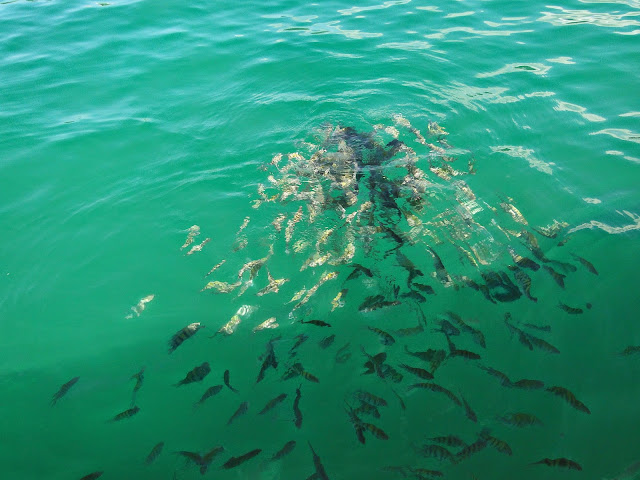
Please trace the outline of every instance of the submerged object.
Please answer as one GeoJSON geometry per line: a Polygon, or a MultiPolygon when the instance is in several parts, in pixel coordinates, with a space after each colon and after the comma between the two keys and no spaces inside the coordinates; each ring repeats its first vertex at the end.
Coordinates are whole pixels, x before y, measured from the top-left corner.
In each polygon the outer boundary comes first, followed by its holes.
{"type": "Polygon", "coordinates": [[[68,393],[69,390],[76,384],[80,377],[75,377],[70,380],[61,386],[57,392],[53,396],[51,402],[51,406],[55,406],[58,400],[59,400],[68,393]]]}

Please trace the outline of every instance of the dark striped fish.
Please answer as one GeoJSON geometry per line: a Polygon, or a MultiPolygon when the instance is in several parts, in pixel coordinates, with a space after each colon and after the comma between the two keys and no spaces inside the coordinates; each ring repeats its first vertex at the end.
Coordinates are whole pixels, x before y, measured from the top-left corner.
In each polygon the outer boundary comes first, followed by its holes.
{"type": "Polygon", "coordinates": [[[285,400],[288,395],[285,393],[283,393],[268,401],[264,408],[257,414],[262,415],[264,414],[285,400]]]}
{"type": "Polygon", "coordinates": [[[458,397],[449,390],[441,386],[434,383],[418,383],[409,386],[408,389],[411,390],[416,388],[420,388],[429,390],[435,392],[443,393],[455,403],[460,406],[462,406],[462,402],[458,398],[458,397]]]}
{"type": "Polygon", "coordinates": [[[358,399],[371,405],[378,407],[383,406],[387,406],[388,404],[386,400],[382,398],[368,392],[361,390],[359,390],[355,395],[358,399]]]}
{"type": "Polygon", "coordinates": [[[296,441],[294,440],[290,440],[277,452],[271,457],[271,461],[275,461],[279,460],[293,451],[293,450],[296,446],[296,441]]]}
{"type": "Polygon", "coordinates": [[[532,390],[533,389],[539,389],[544,387],[544,382],[538,380],[522,379],[512,384],[513,387],[532,390]]]}
{"type": "Polygon", "coordinates": [[[246,400],[244,403],[243,401],[235,412],[229,419],[227,423],[227,425],[229,425],[235,420],[239,417],[247,413],[249,405],[249,404],[246,400]]]}
{"type": "Polygon", "coordinates": [[[296,390],[296,396],[293,403],[294,419],[294,423],[296,428],[300,429],[302,424],[303,418],[302,413],[299,408],[299,404],[301,396],[301,384],[296,390]]]}
{"type": "Polygon", "coordinates": [[[379,439],[386,440],[389,438],[387,434],[381,429],[375,425],[367,423],[362,422],[361,425],[365,430],[369,432],[374,436],[379,439]]]}
{"type": "Polygon", "coordinates": [[[230,385],[230,372],[229,370],[225,370],[224,375],[223,373],[224,384],[231,390],[236,393],[238,393],[238,390],[237,390],[230,385]]]}
{"type": "Polygon", "coordinates": [[[160,442],[154,446],[148,455],[145,460],[145,464],[148,465],[152,463],[161,453],[163,449],[164,445],[164,442],[160,442]]]}
{"type": "Polygon", "coordinates": [[[223,469],[228,469],[236,467],[241,464],[253,458],[263,451],[260,449],[255,449],[247,453],[238,457],[232,457],[226,462],[222,466],[223,469]]]}
{"type": "Polygon", "coordinates": [[[640,346],[628,346],[621,352],[620,353],[621,356],[627,356],[636,354],[640,353],[640,346]]]}
{"type": "MultiPolygon", "coordinates": [[[[68,393],[68,392],[79,379],[79,377],[74,377],[74,378],[62,385],[58,391],[53,397],[51,402],[51,406],[54,406],[57,402],[59,400],[68,393]]],[[[100,471],[100,476],[102,473],[100,471]]]]}
{"type": "Polygon", "coordinates": [[[94,472],[84,476],[79,480],[94,480],[98,478],[103,475],[104,472],[100,471],[101,472],[94,472]]]}
{"type": "Polygon", "coordinates": [[[470,406],[465,399],[461,396],[462,401],[464,405],[465,413],[468,419],[472,421],[477,423],[477,417],[476,413],[472,410],[470,406]]]}
{"type": "Polygon", "coordinates": [[[596,275],[598,275],[598,273],[594,266],[590,262],[583,258],[572,253],[572,256],[582,264],[587,270],[596,275]]]}
{"type": "Polygon", "coordinates": [[[320,458],[315,451],[309,441],[308,443],[312,453],[315,470],[315,478],[321,480],[329,480],[329,478],[322,463],[320,458]]]}
{"type": "Polygon", "coordinates": [[[204,362],[204,363],[196,367],[189,372],[187,374],[183,380],[173,386],[179,386],[195,382],[199,382],[203,380],[210,372],[210,367],[208,362],[204,362]]]}
{"type": "Polygon", "coordinates": [[[456,448],[463,447],[467,444],[463,440],[458,437],[454,435],[449,435],[445,436],[434,437],[430,438],[431,441],[451,447],[456,448]]]}
{"type": "Polygon", "coordinates": [[[542,421],[532,414],[518,412],[516,413],[511,413],[507,414],[502,417],[499,417],[499,420],[508,425],[515,426],[521,428],[531,426],[535,426],[542,425],[542,421]]]}
{"type": "Polygon", "coordinates": [[[582,314],[583,310],[580,308],[571,307],[561,302],[559,302],[558,307],[570,314],[582,314]]]}
{"type": "Polygon", "coordinates": [[[437,459],[441,461],[453,461],[453,456],[451,452],[443,446],[439,445],[424,445],[418,449],[418,453],[424,456],[428,457],[432,457],[437,459]]]}
{"type": "Polygon", "coordinates": [[[194,335],[199,329],[203,328],[199,322],[195,322],[188,325],[177,332],[172,337],[169,342],[169,353],[171,353],[177,349],[183,342],[194,335]]]}
{"type": "Polygon", "coordinates": [[[400,367],[413,374],[423,379],[430,380],[431,380],[435,377],[430,372],[424,369],[419,368],[410,366],[405,364],[399,364],[400,367]]]}
{"type": "Polygon", "coordinates": [[[321,349],[325,349],[331,346],[335,340],[335,334],[333,334],[320,340],[319,345],[321,349]]]}
{"type": "Polygon", "coordinates": [[[374,327],[367,327],[369,330],[377,334],[379,337],[380,342],[384,345],[391,345],[395,343],[395,339],[388,333],[378,328],[374,327]]]}
{"type": "Polygon", "coordinates": [[[553,269],[553,268],[543,264],[543,268],[551,275],[554,280],[561,288],[565,288],[564,280],[567,276],[563,274],[561,274],[553,269]]]}
{"type": "Polygon", "coordinates": [[[222,390],[223,386],[221,385],[214,385],[216,386],[209,387],[204,393],[200,399],[195,405],[199,405],[211,397],[216,395],[222,390]]]}
{"type": "Polygon", "coordinates": [[[133,407],[122,412],[116,415],[111,421],[116,422],[114,421],[119,421],[125,419],[130,418],[139,412],[140,408],[136,406],[133,407]]]}
{"type": "Polygon", "coordinates": [[[589,414],[591,413],[587,406],[576,398],[574,394],[566,388],[558,386],[553,386],[546,389],[548,391],[562,398],[574,408],[585,413],[589,414]]]}
{"type": "Polygon", "coordinates": [[[517,282],[520,286],[524,292],[527,297],[534,302],[538,302],[538,299],[532,296],[530,291],[531,285],[531,278],[523,271],[519,269],[514,271],[514,276],[517,282]]]}
{"type": "Polygon", "coordinates": [[[530,465],[543,464],[552,467],[558,467],[577,470],[582,470],[582,467],[576,462],[565,458],[561,458],[553,459],[545,458],[539,461],[531,463],[530,465]]]}

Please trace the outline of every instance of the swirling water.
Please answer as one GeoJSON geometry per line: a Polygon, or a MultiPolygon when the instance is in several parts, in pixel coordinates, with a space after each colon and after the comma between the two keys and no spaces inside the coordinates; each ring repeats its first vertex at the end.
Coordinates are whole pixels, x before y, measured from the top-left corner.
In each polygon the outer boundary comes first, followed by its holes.
{"type": "MultiPolygon", "coordinates": [[[[639,2],[582,0],[555,4],[485,0],[446,2],[395,1],[239,4],[163,1],[90,2],[12,1],[0,3],[0,138],[0,227],[1,414],[0,465],[3,479],[64,479],[104,471],[103,478],[200,478],[200,472],[175,451],[205,452],[219,444],[226,450],[205,475],[223,478],[308,478],[315,470],[309,440],[331,478],[401,478],[383,466],[440,469],[447,478],[614,478],[639,459],[638,357],[618,355],[628,346],[640,345],[638,286],[640,206],[639,2]],[[422,244],[403,247],[437,292],[419,305],[429,325],[423,334],[384,347],[365,326],[394,330],[415,325],[416,312],[408,303],[372,312],[359,312],[361,300],[386,282],[404,286],[407,272],[381,262],[374,281],[346,281],[348,266],[314,298],[312,314],[332,324],[331,330],[292,322],[286,303],[296,291],[316,283],[326,266],[298,270],[311,251],[295,256],[269,224],[280,210],[291,218],[298,204],[251,208],[259,184],[268,184],[266,165],[276,153],[305,152],[325,126],[345,125],[367,133],[379,123],[390,127],[399,113],[426,136],[430,120],[442,126],[462,159],[474,158],[476,174],[463,176],[488,216],[507,197],[528,220],[530,230],[557,221],[569,223],[556,240],[537,236],[546,256],[577,265],[561,290],[550,276],[530,272],[536,304],[526,298],[493,304],[468,287],[445,288],[432,278],[433,260],[422,244]],[[461,409],[436,393],[409,390],[410,374],[393,387],[407,405],[402,411],[388,380],[362,374],[367,352],[386,352],[389,363],[418,365],[402,349],[446,348],[445,336],[432,331],[436,317],[449,310],[462,315],[488,339],[479,364],[506,372],[512,379],[529,378],[568,388],[592,411],[587,415],[547,391],[507,389],[468,360],[450,360],[436,372],[435,381],[470,401],[479,422],[468,421],[461,409]],[[430,437],[455,433],[471,444],[484,427],[512,447],[510,456],[489,447],[458,463],[423,457],[413,449],[430,437]],[[275,295],[255,296],[267,281],[264,268],[244,295],[199,292],[209,280],[232,281],[243,263],[266,256],[270,242],[275,244],[269,272],[290,279],[275,295]],[[373,422],[389,435],[388,441],[368,435],[361,446],[344,406],[360,388],[385,397],[389,404],[373,422]],[[544,338],[560,350],[560,355],[526,348],[502,321],[507,311],[520,322],[552,326],[544,338]],[[296,334],[311,336],[296,357],[320,382],[283,378],[296,334]],[[281,366],[256,385],[264,345],[274,336],[281,366]],[[210,338],[243,304],[259,307],[231,336],[210,338]],[[192,404],[229,369],[237,395],[227,389],[196,410],[192,404]],[[169,356],[166,343],[174,333],[194,321],[207,326],[169,356]],[[542,419],[543,426],[518,429],[495,419],[511,412],[529,412],[542,419]],[[193,224],[212,240],[192,256],[179,249],[193,224]],[[134,400],[141,412],[121,422],[108,421],[132,405],[133,375],[144,366],[145,380],[134,400]],[[172,386],[203,361],[211,363],[211,375],[197,385],[172,386]],[[232,470],[220,470],[222,462],[256,448],[263,449],[259,456],[232,470]],[[582,465],[581,472],[531,463],[546,458],[568,458],[582,465]],[[290,404],[301,381],[303,426],[295,428],[290,404]],[[265,402],[283,391],[289,397],[273,415],[257,416],[265,402]],[[267,459],[288,440],[298,441],[293,453],[276,463],[267,459]],[[329,313],[327,307],[339,289],[349,287],[344,308],[329,313]],[[80,379],[53,408],[49,402],[60,386],[76,376],[80,379]],[[140,316],[126,319],[131,307],[148,294],[156,295],[140,316]],[[238,229],[247,215],[246,248],[233,251],[238,229]],[[254,333],[250,329],[273,314],[280,328],[254,333]],[[151,448],[162,440],[166,446],[151,466],[143,463],[151,448]],[[249,402],[249,413],[227,426],[227,421],[243,400],[249,402]],[[335,361],[335,350],[350,342],[351,357],[344,365],[335,361]],[[590,274],[570,253],[591,260],[599,274],[590,274]],[[324,351],[316,341],[335,332],[336,344],[324,351]],[[557,303],[583,307],[583,315],[567,315],[557,303]],[[208,279],[203,276],[223,258],[226,264],[208,279]]],[[[437,184],[428,166],[429,150],[399,125],[400,139],[418,153],[418,166],[437,184]]],[[[452,274],[461,267],[457,256],[446,254],[447,238],[433,244],[452,274]]],[[[521,240],[507,233],[499,241],[524,253],[521,240]]],[[[318,231],[304,218],[297,228],[302,238],[318,231]]],[[[361,263],[368,262],[361,240],[354,240],[361,263]]],[[[426,220],[442,212],[425,210],[426,220]]],[[[377,251],[390,247],[386,238],[377,251]]]]}

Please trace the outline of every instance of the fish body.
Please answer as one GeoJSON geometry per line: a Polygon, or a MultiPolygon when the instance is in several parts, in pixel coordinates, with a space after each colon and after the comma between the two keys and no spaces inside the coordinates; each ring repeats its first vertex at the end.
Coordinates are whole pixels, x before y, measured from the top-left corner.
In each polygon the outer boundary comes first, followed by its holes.
{"type": "Polygon", "coordinates": [[[329,480],[329,478],[322,463],[320,458],[315,451],[309,441],[308,443],[312,453],[315,470],[315,475],[318,480],[329,480]]]}
{"type": "Polygon", "coordinates": [[[222,390],[223,386],[221,385],[214,385],[216,386],[209,387],[205,392],[197,403],[196,405],[199,405],[211,397],[216,395],[222,390]]]}
{"type": "Polygon", "coordinates": [[[544,387],[544,382],[539,380],[521,379],[512,384],[513,387],[518,388],[530,390],[536,389],[540,389],[544,387]]]}
{"type": "Polygon", "coordinates": [[[210,242],[211,238],[206,238],[204,241],[199,244],[192,247],[186,254],[187,255],[191,255],[202,250],[205,245],[209,242],[210,242]]]}
{"type": "Polygon", "coordinates": [[[216,290],[219,293],[230,293],[239,287],[242,283],[241,281],[231,284],[226,282],[216,281],[212,281],[207,283],[207,284],[201,291],[212,289],[216,290]]]}
{"type": "Polygon", "coordinates": [[[174,386],[179,386],[195,382],[200,382],[210,373],[211,369],[208,362],[204,362],[204,363],[188,372],[184,379],[174,386]]]}
{"type": "Polygon", "coordinates": [[[458,448],[466,446],[466,444],[463,440],[458,437],[454,435],[446,435],[448,436],[433,437],[429,439],[432,441],[449,447],[458,448]]]}
{"type": "Polygon", "coordinates": [[[532,297],[530,290],[531,286],[531,278],[523,271],[519,269],[514,271],[514,276],[517,282],[520,286],[524,292],[527,297],[534,302],[538,302],[538,298],[532,297]]]}
{"type": "Polygon", "coordinates": [[[95,480],[102,476],[104,472],[100,471],[101,472],[94,472],[84,476],[79,480],[95,480]]]}
{"type": "Polygon", "coordinates": [[[239,417],[247,413],[249,407],[249,403],[247,401],[243,402],[242,402],[238,408],[234,413],[229,419],[227,423],[227,425],[229,425],[239,417]]]}
{"type": "Polygon", "coordinates": [[[271,461],[275,461],[279,460],[293,451],[293,450],[296,446],[296,442],[295,440],[291,440],[287,442],[286,442],[284,446],[277,452],[271,457],[271,461]]]}
{"type": "Polygon", "coordinates": [[[387,346],[391,345],[395,343],[395,339],[388,333],[378,328],[374,327],[367,327],[369,330],[375,333],[379,336],[380,341],[383,345],[387,345],[387,346]]]}
{"type": "Polygon", "coordinates": [[[627,346],[620,354],[620,355],[625,356],[633,355],[639,353],[640,353],[640,346],[627,346]]]}
{"type": "Polygon", "coordinates": [[[381,397],[375,395],[365,391],[360,390],[354,395],[361,401],[373,406],[379,407],[388,405],[387,401],[381,397]]]}
{"type": "Polygon", "coordinates": [[[164,445],[164,442],[160,442],[154,446],[148,455],[145,460],[145,464],[148,465],[152,463],[161,453],[163,449],[164,445]]]}
{"type": "Polygon", "coordinates": [[[582,468],[577,462],[564,458],[551,459],[549,458],[545,458],[539,461],[534,462],[530,465],[543,464],[552,467],[557,467],[578,470],[582,470],[582,468]]]}
{"type": "Polygon", "coordinates": [[[574,408],[585,413],[590,414],[590,410],[582,402],[578,400],[572,392],[567,389],[563,387],[557,386],[553,386],[546,389],[548,391],[562,398],[574,408]]]}
{"type": "Polygon", "coordinates": [[[263,451],[260,449],[255,449],[245,454],[237,457],[232,457],[226,462],[222,466],[223,469],[228,469],[236,467],[241,464],[253,458],[263,451]]]}
{"type": "Polygon", "coordinates": [[[569,314],[582,314],[583,312],[582,308],[577,308],[569,306],[561,302],[559,302],[558,306],[563,310],[569,314]]]}
{"type": "Polygon", "coordinates": [[[437,459],[441,461],[453,461],[453,456],[451,452],[446,448],[441,445],[424,445],[417,451],[424,456],[428,457],[432,457],[437,459]]]}
{"type": "Polygon", "coordinates": [[[348,289],[342,289],[331,302],[332,306],[331,312],[332,310],[333,312],[336,308],[340,308],[344,306],[344,302],[343,300],[345,297],[348,291],[348,289]]]}
{"type": "Polygon", "coordinates": [[[565,288],[564,280],[567,276],[556,271],[551,267],[543,264],[543,268],[551,275],[554,280],[561,288],[565,288]]]}
{"type": "Polygon", "coordinates": [[[430,383],[419,383],[410,385],[408,388],[410,390],[418,388],[424,389],[444,394],[448,397],[455,403],[460,406],[462,406],[462,403],[458,397],[449,390],[441,386],[434,383],[430,383]]]}
{"type": "Polygon", "coordinates": [[[230,385],[230,372],[229,370],[225,370],[224,375],[223,373],[224,384],[231,390],[236,393],[238,393],[238,390],[237,390],[230,385]]]}
{"type": "Polygon", "coordinates": [[[177,349],[183,342],[194,335],[197,331],[204,327],[198,322],[194,322],[183,328],[174,334],[169,342],[169,353],[171,353],[177,349]]]}
{"type": "Polygon", "coordinates": [[[59,400],[68,393],[68,392],[76,383],[79,379],[79,377],[75,377],[70,380],[61,386],[57,392],[53,396],[51,402],[51,406],[54,406],[57,402],[59,400]]]}
{"type": "Polygon", "coordinates": [[[329,336],[324,338],[318,343],[321,349],[325,349],[331,346],[335,340],[335,334],[333,334],[329,336]]]}
{"type": "Polygon", "coordinates": [[[268,401],[264,408],[257,414],[262,415],[271,410],[281,403],[286,399],[288,395],[285,393],[283,393],[268,401]]]}
{"type": "Polygon", "coordinates": [[[139,412],[140,408],[136,406],[133,407],[122,412],[113,417],[112,421],[119,421],[125,419],[130,418],[139,412]]]}
{"type": "Polygon", "coordinates": [[[235,331],[242,319],[239,314],[234,314],[231,319],[216,332],[213,336],[220,334],[228,335],[232,335],[235,331]]]}
{"type": "Polygon", "coordinates": [[[186,239],[184,243],[181,247],[181,250],[187,247],[193,243],[195,237],[200,234],[200,227],[197,225],[192,225],[188,230],[188,234],[186,239]]]}
{"type": "MultiPolygon", "coordinates": [[[[139,317],[146,307],[146,304],[152,301],[156,296],[152,294],[142,298],[136,305],[131,308],[136,317],[139,317]]],[[[129,314],[124,318],[129,319],[133,318],[133,314],[129,314]]]]}
{"type": "Polygon", "coordinates": [[[276,320],[276,317],[270,317],[259,325],[255,327],[254,328],[253,330],[254,334],[255,332],[267,329],[274,329],[279,327],[279,325],[276,320]]]}
{"type": "Polygon", "coordinates": [[[224,259],[213,267],[205,276],[205,278],[222,266],[226,261],[226,259],[224,259]]]}
{"type": "Polygon", "coordinates": [[[419,377],[420,378],[427,380],[432,380],[434,377],[432,373],[424,369],[419,368],[410,366],[405,364],[400,364],[399,366],[410,373],[419,377]]]}
{"type": "Polygon", "coordinates": [[[320,327],[330,327],[332,326],[328,323],[320,320],[307,320],[309,321],[300,320],[300,323],[307,324],[311,324],[320,327]]]}
{"type": "Polygon", "coordinates": [[[577,255],[573,254],[571,255],[578,260],[588,271],[596,275],[598,275],[598,273],[594,266],[590,262],[583,258],[577,255]]]}
{"type": "Polygon", "coordinates": [[[510,413],[499,418],[499,420],[508,425],[515,426],[521,428],[531,426],[535,426],[542,425],[542,421],[535,416],[531,414],[518,412],[519,413],[510,413]]]}
{"type": "Polygon", "coordinates": [[[294,423],[296,428],[300,429],[302,424],[303,418],[301,410],[299,408],[299,404],[301,396],[301,384],[296,390],[296,396],[293,403],[294,419],[294,423]]]}
{"type": "Polygon", "coordinates": [[[255,295],[262,296],[269,293],[275,293],[279,292],[279,288],[285,283],[290,280],[285,278],[277,279],[273,278],[268,269],[267,271],[269,284],[259,291],[255,295]]]}
{"type": "Polygon", "coordinates": [[[464,405],[465,413],[468,419],[475,423],[477,423],[477,416],[473,410],[471,408],[467,401],[461,396],[462,401],[464,405]]]}

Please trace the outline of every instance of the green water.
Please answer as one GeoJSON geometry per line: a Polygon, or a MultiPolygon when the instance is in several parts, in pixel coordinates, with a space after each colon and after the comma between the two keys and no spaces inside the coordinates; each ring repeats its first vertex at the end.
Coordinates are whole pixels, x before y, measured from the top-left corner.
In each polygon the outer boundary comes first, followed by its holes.
{"type": "MultiPolygon", "coordinates": [[[[637,0],[546,2],[467,1],[422,3],[411,1],[236,4],[168,1],[89,2],[17,1],[0,4],[0,329],[0,477],[10,479],[72,479],[103,470],[105,479],[200,478],[199,468],[174,452],[206,452],[218,444],[226,448],[204,475],[213,478],[302,479],[315,473],[310,441],[331,479],[402,478],[381,468],[389,466],[436,469],[453,479],[614,478],[640,458],[639,355],[619,356],[626,347],[640,344],[638,287],[640,191],[639,62],[640,4],[637,0]],[[397,245],[387,236],[375,232],[369,252],[361,230],[354,229],[355,261],[376,272],[347,281],[349,265],[300,268],[313,251],[319,234],[344,222],[332,209],[310,223],[305,201],[273,202],[253,208],[259,184],[269,185],[273,155],[299,152],[309,159],[327,127],[348,126],[370,133],[376,125],[395,126],[432,184],[422,222],[458,218],[453,182],[461,178],[473,191],[482,212],[473,217],[494,239],[495,262],[477,269],[461,262],[444,225],[429,225],[439,235],[400,247],[436,292],[417,305],[427,318],[426,331],[383,346],[368,326],[390,331],[417,325],[416,303],[399,296],[400,305],[363,313],[358,308],[367,296],[382,294],[394,300],[393,284],[407,292],[407,272],[387,250],[397,245]],[[438,252],[449,274],[482,280],[479,271],[509,271],[508,246],[536,260],[514,232],[547,226],[555,220],[569,224],[554,240],[535,234],[546,257],[575,265],[562,290],[544,270],[527,271],[536,303],[523,296],[512,302],[492,303],[464,284],[446,287],[436,280],[426,242],[438,252]],[[408,389],[422,380],[399,368],[401,363],[428,368],[403,350],[448,349],[445,336],[433,331],[445,311],[454,311],[487,338],[484,350],[463,333],[453,343],[481,355],[481,360],[449,359],[435,373],[434,382],[465,398],[478,416],[477,424],[441,393],[408,389]],[[484,426],[513,450],[509,456],[490,446],[457,463],[424,457],[414,450],[430,437],[452,434],[474,443],[484,426]],[[467,160],[475,159],[475,173],[444,181],[428,170],[432,151],[392,119],[400,113],[431,142],[444,139],[426,133],[430,120],[445,128],[457,170],[467,173],[467,160]],[[380,418],[361,417],[387,432],[388,441],[369,434],[362,446],[344,407],[360,388],[386,399],[380,418]],[[534,379],[569,389],[592,413],[583,413],[549,392],[504,387],[475,364],[496,368],[515,380],[534,379]],[[243,296],[199,291],[210,281],[234,282],[243,264],[266,256],[272,243],[274,251],[243,296]],[[558,348],[559,355],[526,347],[504,325],[506,311],[517,324],[551,325],[551,333],[527,330],[558,348]],[[371,354],[387,352],[387,362],[405,375],[400,383],[365,374],[363,348],[371,354]],[[290,317],[292,295],[332,271],[340,272],[290,317]],[[258,307],[230,336],[213,336],[243,304],[258,307]],[[533,413],[544,425],[517,429],[495,419],[511,412],[533,413]],[[195,321],[205,326],[169,356],[167,343],[176,332],[195,321]],[[134,400],[140,413],[117,423],[108,420],[132,406],[133,375],[144,367],[144,381],[134,400]],[[280,335],[274,346],[279,365],[256,384],[266,344],[280,335]],[[200,383],[174,387],[191,369],[207,360],[212,372],[200,383]],[[225,369],[237,394],[226,388],[196,409],[193,405],[209,386],[221,384],[225,369]],[[545,458],[566,458],[581,464],[583,471],[529,464],[545,458]],[[289,366],[297,361],[321,381],[282,378],[289,366]],[[223,462],[257,448],[263,452],[235,469],[220,469],[223,462]],[[267,283],[267,272],[288,280],[276,294],[256,295],[267,283]],[[529,220],[527,228],[515,222],[498,205],[507,199],[529,220]],[[289,245],[284,238],[285,227],[300,205],[306,206],[289,245]],[[265,403],[282,392],[289,396],[271,414],[257,415],[265,403]],[[302,427],[294,426],[292,404],[301,383],[302,427]],[[155,295],[139,317],[125,318],[142,297],[155,295]],[[289,439],[298,443],[281,461],[268,461],[289,439]],[[53,394],[75,376],[80,380],[52,407],[53,394]],[[349,288],[343,307],[331,312],[331,301],[342,288],[349,288]],[[252,333],[254,327],[275,315],[279,328],[252,333]],[[190,247],[180,250],[192,224],[202,231],[190,247]],[[289,351],[301,333],[310,336],[291,361],[289,351]],[[144,459],[161,440],[165,449],[149,466],[144,459]],[[280,212],[288,216],[279,235],[270,224],[280,212]],[[249,404],[248,414],[226,423],[243,401],[249,404]],[[336,351],[349,342],[350,359],[337,363],[336,351]],[[597,277],[579,263],[572,252],[594,263],[597,277]],[[325,320],[331,328],[294,322],[300,318],[325,320]],[[583,314],[569,316],[557,303],[583,308],[583,314]],[[335,343],[324,351],[317,342],[334,333],[335,343]],[[311,246],[297,254],[292,245],[304,238],[311,246]],[[200,253],[184,254],[209,236],[200,253]],[[234,251],[238,237],[247,238],[247,247],[234,251]],[[223,259],[226,263],[205,279],[205,274],[223,259]],[[246,216],[250,223],[237,235],[246,216]]],[[[476,235],[464,246],[486,237],[479,226],[469,225],[476,235]]],[[[376,141],[383,145],[394,137],[379,130],[376,141]]],[[[347,215],[368,199],[364,183],[357,203],[347,215]]],[[[404,219],[397,229],[410,231],[404,219]]]]}

